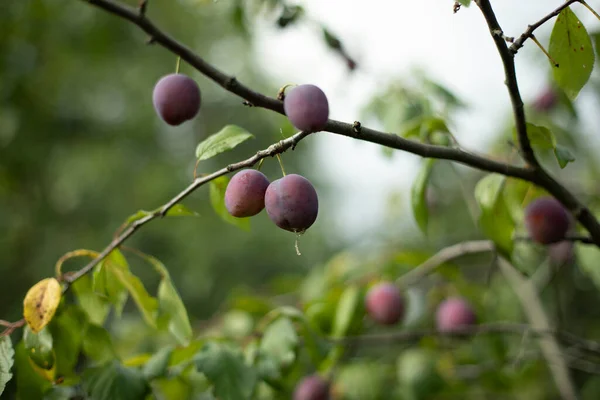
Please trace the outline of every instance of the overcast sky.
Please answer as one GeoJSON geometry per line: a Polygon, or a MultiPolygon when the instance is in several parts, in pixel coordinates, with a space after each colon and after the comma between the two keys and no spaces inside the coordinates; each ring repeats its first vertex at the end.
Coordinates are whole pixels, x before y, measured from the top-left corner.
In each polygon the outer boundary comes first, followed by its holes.
{"type": "MultiPolygon", "coordinates": [[[[388,0],[307,0],[299,3],[305,7],[310,18],[322,22],[341,38],[348,50],[358,61],[360,68],[355,74],[348,74],[340,60],[324,47],[319,31],[309,24],[280,31],[265,23],[259,32],[256,53],[264,68],[276,82],[315,83],[325,91],[330,102],[331,118],[349,122],[359,119],[361,109],[378,89],[397,78],[406,78],[413,67],[421,67],[432,77],[452,89],[471,106],[468,112],[458,115],[455,134],[463,145],[473,150],[485,151],[487,141],[507,115],[510,105],[504,82],[502,65],[481,13],[475,5],[453,14],[451,0],[396,1],[388,0]]],[[[391,161],[382,157],[379,147],[334,135],[318,135],[319,149],[324,173],[331,177],[331,183],[339,187],[343,202],[326,211],[335,214],[340,227],[351,237],[377,228],[382,222],[387,193],[404,188],[407,193],[420,163],[418,157],[398,152],[391,161]]],[[[531,24],[561,4],[561,0],[541,1],[504,0],[492,2],[500,23],[508,36],[518,36],[531,24]]],[[[542,89],[550,71],[548,65],[540,62],[538,49],[529,42],[517,55],[517,72],[522,95],[526,102],[542,89]]],[[[581,5],[572,8],[589,28],[599,23],[581,5]]],[[[536,32],[538,38],[547,40],[553,26],[550,22],[536,32]]]]}

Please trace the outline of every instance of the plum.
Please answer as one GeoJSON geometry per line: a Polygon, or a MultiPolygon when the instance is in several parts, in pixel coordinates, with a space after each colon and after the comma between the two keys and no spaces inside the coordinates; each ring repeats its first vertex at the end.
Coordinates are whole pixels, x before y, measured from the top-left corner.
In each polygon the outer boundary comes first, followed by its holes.
{"type": "Polygon", "coordinates": [[[225,202],[226,208],[232,216],[240,218],[253,216],[261,212],[265,205],[265,193],[270,182],[266,176],[259,171],[252,169],[246,169],[235,174],[229,182],[225,192],[225,202]]]}
{"type": "Polygon", "coordinates": [[[552,197],[547,196],[535,199],[525,208],[525,226],[532,240],[541,244],[551,244],[561,241],[565,236],[570,226],[570,216],[566,209],[562,205],[562,204],[552,197]]]}
{"type": "Polygon", "coordinates": [[[403,318],[405,309],[404,300],[400,293],[398,288],[391,282],[382,282],[372,287],[367,293],[365,300],[365,304],[368,315],[375,321],[383,325],[391,325],[395,324],[403,318]]]}
{"type": "Polygon", "coordinates": [[[464,299],[460,297],[451,297],[442,302],[438,307],[436,314],[436,319],[437,329],[442,332],[450,332],[458,330],[462,328],[467,327],[476,323],[476,316],[470,304],[464,299]]]}
{"type": "Polygon", "coordinates": [[[195,117],[200,108],[201,102],[201,92],[196,82],[188,76],[181,74],[170,74],[163,77],[156,83],[153,93],[153,103],[156,111],[161,118],[169,125],[176,126],[195,117]]]}
{"type": "Polygon", "coordinates": [[[308,376],[301,380],[295,389],[293,399],[296,400],[330,400],[330,387],[329,383],[319,376],[317,374],[308,376]]]}
{"type": "Polygon", "coordinates": [[[267,213],[269,217],[278,227],[292,232],[301,233],[308,229],[316,220],[318,213],[318,197],[316,191],[310,181],[302,176],[295,174],[289,174],[271,183],[266,190],[264,200],[267,213]]]}
{"type": "Polygon", "coordinates": [[[293,88],[286,95],[284,99],[284,110],[286,115],[294,127],[302,131],[313,132],[322,130],[328,121],[329,113],[329,107],[327,98],[323,91],[315,85],[305,84],[293,88]]]}

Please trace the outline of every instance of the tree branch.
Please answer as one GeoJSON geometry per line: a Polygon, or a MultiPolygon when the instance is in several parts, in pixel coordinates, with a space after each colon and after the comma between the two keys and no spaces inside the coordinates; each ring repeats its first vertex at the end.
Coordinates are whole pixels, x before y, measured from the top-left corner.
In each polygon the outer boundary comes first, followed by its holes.
{"type": "Polygon", "coordinates": [[[577,349],[584,350],[595,355],[599,354],[600,346],[600,342],[589,341],[567,332],[551,329],[535,329],[527,324],[508,322],[496,322],[491,323],[466,326],[451,332],[443,332],[436,330],[406,330],[383,333],[349,336],[341,338],[327,338],[328,341],[337,344],[364,345],[381,345],[385,346],[396,343],[402,343],[418,341],[426,337],[437,337],[466,338],[479,335],[504,334],[524,335],[525,334],[538,338],[551,337],[555,336],[565,343],[577,349]]]}
{"type": "Polygon", "coordinates": [[[469,254],[494,251],[495,247],[492,241],[485,240],[473,241],[464,242],[444,248],[421,264],[402,276],[397,281],[400,287],[407,287],[419,281],[432,273],[441,265],[453,259],[469,254]]]}
{"type": "Polygon", "coordinates": [[[568,0],[563,4],[547,15],[535,23],[531,25],[529,25],[526,31],[516,39],[510,47],[509,52],[514,56],[523,46],[525,41],[529,38],[533,37],[533,32],[542,25],[552,18],[558,15],[564,9],[577,2],[580,2],[580,0],[568,0]]]}
{"type": "Polygon", "coordinates": [[[475,0],[481,10],[487,23],[501,58],[504,68],[506,78],[505,83],[508,89],[511,101],[521,154],[528,165],[534,169],[539,167],[539,163],[536,158],[527,135],[526,124],[523,102],[521,98],[517,81],[513,54],[509,50],[503,36],[503,32],[492,8],[489,0],[475,0]]]}
{"type": "MultiPolygon", "coordinates": [[[[550,331],[551,327],[538,295],[536,287],[531,281],[522,276],[508,261],[501,257],[498,258],[499,267],[504,276],[519,298],[520,302],[530,324],[531,328],[535,331],[550,331]]],[[[541,350],[548,363],[548,365],[563,399],[570,400],[575,400],[577,397],[574,384],[570,376],[567,364],[562,356],[560,347],[554,335],[545,335],[539,339],[541,350]]]]}
{"type": "MultiPolygon", "coordinates": [[[[361,126],[358,122],[351,124],[333,120],[329,120],[325,127],[324,131],[401,150],[424,157],[450,160],[485,171],[497,173],[531,182],[543,187],[567,207],[590,233],[596,245],[600,246],[600,225],[592,213],[582,204],[564,187],[546,173],[495,161],[460,149],[424,144],[405,139],[397,135],[381,132],[361,126]]],[[[235,77],[229,76],[209,64],[187,47],[163,32],[144,16],[139,14],[137,10],[117,3],[112,0],[83,0],[133,23],[151,36],[153,43],[157,43],[179,56],[203,74],[227,90],[241,97],[254,106],[265,108],[284,115],[282,102],[254,91],[237,81],[235,77]]],[[[515,77],[512,58],[503,57],[512,67],[512,85],[516,90],[517,103],[516,114],[521,115],[518,126],[519,139],[528,144],[524,122],[524,113],[515,77]]],[[[504,44],[504,55],[509,52],[504,44]]],[[[495,40],[502,40],[495,36],[495,40]]]]}

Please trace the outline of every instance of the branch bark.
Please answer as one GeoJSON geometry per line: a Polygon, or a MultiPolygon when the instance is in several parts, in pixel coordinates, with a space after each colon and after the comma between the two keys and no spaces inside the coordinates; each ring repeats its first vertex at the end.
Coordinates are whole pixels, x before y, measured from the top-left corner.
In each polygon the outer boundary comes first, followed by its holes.
{"type": "Polygon", "coordinates": [[[530,167],[535,169],[539,167],[539,163],[532,148],[527,134],[526,121],[523,102],[520,94],[517,80],[513,54],[509,50],[504,37],[503,31],[496,17],[489,0],[475,0],[481,10],[486,21],[502,61],[506,78],[505,83],[509,91],[518,138],[520,150],[523,158],[530,167]]]}

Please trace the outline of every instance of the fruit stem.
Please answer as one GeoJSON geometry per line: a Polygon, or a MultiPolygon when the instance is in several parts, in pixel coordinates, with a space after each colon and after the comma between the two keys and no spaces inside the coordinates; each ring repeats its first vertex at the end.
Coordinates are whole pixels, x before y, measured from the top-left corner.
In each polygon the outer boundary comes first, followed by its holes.
{"type": "Polygon", "coordinates": [[[282,173],[285,178],[286,174],[280,154],[277,154],[276,156],[278,160],[279,164],[281,168],[282,173]]]}
{"type": "Polygon", "coordinates": [[[264,162],[264,158],[260,160],[257,167],[257,169],[259,172],[264,162]]]}
{"type": "Polygon", "coordinates": [[[594,16],[600,20],[600,15],[592,8],[588,5],[586,1],[582,0],[580,0],[580,3],[586,7],[594,16]]]}
{"type": "Polygon", "coordinates": [[[555,67],[559,67],[559,64],[552,58],[548,52],[537,39],[534,35],[531,35],[531,39],[542,51],[547,57],[550,61],[555,67]]]}
{"type": "Polygon", "coordinates": [[[179,56],[177,57],[175,73],[178,74],[180,70],[181,57],[179,56]]]}

